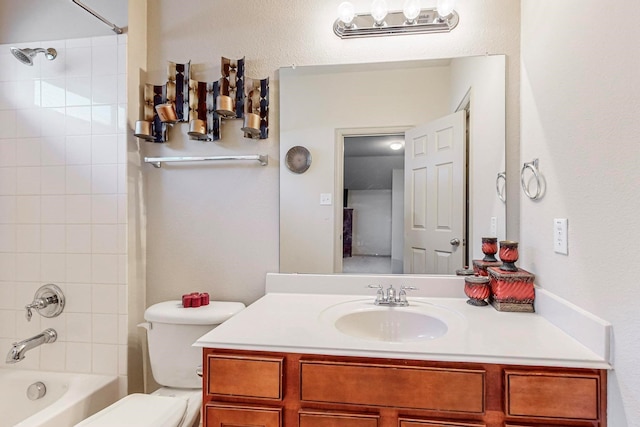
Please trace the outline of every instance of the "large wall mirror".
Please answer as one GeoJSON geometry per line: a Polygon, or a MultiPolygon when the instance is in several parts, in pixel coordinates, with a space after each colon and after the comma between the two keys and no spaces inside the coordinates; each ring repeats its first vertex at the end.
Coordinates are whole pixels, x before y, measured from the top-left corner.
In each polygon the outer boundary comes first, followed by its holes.
{"type": "Polygon", "coordinates": [[[400,62],[280,68],[280,161],[293,146],[305,146],[311,154],[312,164],[303,174],[293,173],[284,166],[280,168],[280,273],[395,273],[448,274],[481,257],[481,237],[492,236],[504,239],[506,235],[506,205],[498,196],[496,178],[505,168],[505,57],[500,55],[400,62]]]}

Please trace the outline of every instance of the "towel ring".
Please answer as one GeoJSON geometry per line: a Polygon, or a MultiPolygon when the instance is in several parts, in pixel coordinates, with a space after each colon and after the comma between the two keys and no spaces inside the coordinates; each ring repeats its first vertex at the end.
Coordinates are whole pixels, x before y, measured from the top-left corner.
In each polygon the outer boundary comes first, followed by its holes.
{"type": "Polygon", "coordinates": [[[533,161],[528,163],[524,163],[521,172],[521,185],[524,192],[527,197],[533,200],[539,199],[541,195],[542,187],[541,181],[538,168],[538,159],[534,159],[533,161]],[[529,190],[528,186],[525,182],[525,169],[529,169],[532,173],[535,179],[537,187],[535,194],[531,194],[529,190]]]}
{"type": "Polygon", "coordinates": [[[496,183],[496,191],[499,199],[504,203],[506,203],[505,191],[506,187],[506,172],[502,172],[497,174],[496,183]],[[501,188],[500,183],[501,180],[505,181],[504,182],[501,188]]]}

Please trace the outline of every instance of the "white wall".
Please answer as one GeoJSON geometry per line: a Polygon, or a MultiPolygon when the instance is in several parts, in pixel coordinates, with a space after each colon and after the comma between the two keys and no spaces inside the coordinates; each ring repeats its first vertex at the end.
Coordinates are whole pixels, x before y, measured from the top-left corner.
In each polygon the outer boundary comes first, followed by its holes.
{"type": "Polygon", "coordinates": [[[0,46],[0,348],[9,349],[12,342],[28,338],[48,327],[57,329],[58,341],[27,352],[25,360],[9,367],[120,375],[125,392],[127,367],[127,316],[126,239],[127,217],[125,166],[127,154],[125,130],[126,108],[126,36],[112,36],[39,42],[34,44],[57,49],[59,55],[52,63],[39,54],[33,67],[21,64],[11,55],[8,44],[0,46]],[[54,283],[63,288],[67,301],[63,314],[50,320],[35,313],[30,323],[24,318],[24,306],[32,301],[36,290],[45,283],[54,283]]]}
{"type": "Polygon", "coordinates": [[[640,239],[640,198],[637,190],[640,180],[640,79],[640,57],[638,53],[640,3],[634,0],[610,2],[602,10],[602,3],[594,1],[522,0],[522,163],[539,157],[539,169],[546,182],[546,192],[540,201],[532,201],[521,194],[521,266],[536,274],[536,284],[613,323],[613,371],[609,374],[608,393],[609,427],[640,426],[640,372],[638,368],[640,317],[638,313],[638,243],[640,239]],[[552,222],[554,218],[569,218],[569,255],[560,255],[553,252],[552,222]],[[610,25],[603,25],[603,11],[613,19],[610,25]]]}
{"type": "Polygon", "coordinates": [[[350,191],[348,195],[348,207],[354,208],[353,215],[353,233],[352,241],[353,255],[368,255],[391,256],[391,189],[387,190],[360,190],[350,191]]]}

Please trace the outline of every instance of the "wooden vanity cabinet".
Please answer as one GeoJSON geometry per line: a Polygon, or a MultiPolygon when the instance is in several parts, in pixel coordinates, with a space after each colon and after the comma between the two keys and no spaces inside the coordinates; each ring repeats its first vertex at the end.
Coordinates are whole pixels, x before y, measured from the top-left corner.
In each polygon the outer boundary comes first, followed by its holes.
{"type": "Polygon", "coordinates": [[[474,363],[446,362],[330,356],[305,354],[203,349],[203,409],[204,427],[238,426],[283,427],[606,427],[606,370],[572,369],[474,363]]]}

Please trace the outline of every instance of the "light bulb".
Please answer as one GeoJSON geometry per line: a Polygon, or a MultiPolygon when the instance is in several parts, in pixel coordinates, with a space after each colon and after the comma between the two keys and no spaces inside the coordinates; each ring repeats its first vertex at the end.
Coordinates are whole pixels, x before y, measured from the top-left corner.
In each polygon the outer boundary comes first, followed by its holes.
{"type": "Polygon", "coordinates": [[[346,27],[350,27],[355,16],[355,9],[352,3],[346,1],[341,3],[338,7],[338,14],[339,20],[343,22],[346,27]]]}
{"type": "Polygon", "coordinates": [[[456,1],[454,0],[438,0],[437,5],[437,11],[440,17],[445,18],[452,14],[454,10],[455,5],[456,1]]]}
{"type": "Polygon", "coordinates": [[[390,144],[390,148],[395,151],[399,150],[403,148],[403,143],[399,142],[397,142],[390,144]]]}
{"type": "Polygon", "coordinates": [[[419,15],[421,10],[420,5],[420,0],[405,0],[403,8],[403,13],[406,19],[407,23],[413,24],[415,20],[419,15]]]}
{"type": "Polygon", "coordinates": [[[382,25],[386,16],[388,12],[388,8],[385,0],[374,0],[371,7],[371,14],[375,22],[378,26],[382,25]]]}

